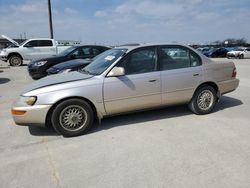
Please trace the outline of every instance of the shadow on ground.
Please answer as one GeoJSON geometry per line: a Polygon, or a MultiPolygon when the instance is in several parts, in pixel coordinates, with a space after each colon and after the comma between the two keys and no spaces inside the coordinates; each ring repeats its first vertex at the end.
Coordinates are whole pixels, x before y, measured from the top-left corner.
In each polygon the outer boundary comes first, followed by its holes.
{"type": "Polygon", "coordinates": [[[241,105],[244,103],[241,100],[227,96],[222,96],[219,103],[215,106],[215,108],[213,112],[215,112],[226,109],[241,105]]]}
{"type": "MultiPolygon", "coordinates": [[[[181,105],[183,106],[178,106],[170,107],[159,109],[140,112],[137,112],[132,114],[122,115],[111,117],[106,118],[102,120],[101,125],[96,121],[94,124],[93,128],[90,130],[88,134],[94,133],[100,131],[110,129],[114,127],[123,126],[131,124],[141,123],[151,121],[179,117],[183,116],[192,115],[192,112],[189,111],[186,105],[181,105]]],[[[214,113],[219,113],[219,111],[237,106],[244,104],[239,100],[231,97],[225,96],[223,96],[220,101],[216,106],[213,112],[214,113]]],[[[33,126],[29,126],[29,130],[31,135],[38,136],[58,136],[58,135],[54,130],[53,128],[39,127],[33,126]]]]}
{"type": "Polygon", "coordinates": [[[0,78],[0,84],[4,84],[9,82],[11,80],[8,78],[0,78]]]}
{"type": "Polygon", "coordinates": [[[56,132],[52,127],[48,127],[34,126],[29,126],[28,128],[31,135],[36,136],[59,136],[58,132],[57,134],[56,132]]]}

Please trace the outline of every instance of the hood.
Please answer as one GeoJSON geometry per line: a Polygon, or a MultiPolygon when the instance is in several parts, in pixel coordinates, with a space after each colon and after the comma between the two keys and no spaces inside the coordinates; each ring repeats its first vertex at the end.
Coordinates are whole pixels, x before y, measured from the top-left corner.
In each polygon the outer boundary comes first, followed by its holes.
{"type": "Polygon", "coordinates": [[[57,62],[65,59],[65,56],[53,55],[52,56],[45,58],[34,59],[33,62],[46,61],[53,62],[57,62]]]}
{"type": "Polygon", "coordinates": [[[67,61],[53,66],[53,68],[57,69],[61,69],[59,70],[64,69],[71,68],[80,66],[81,65],[88,64],[93,61],[90,59],[75,59],[73,60],[67,61]]]}
{"type": "Polygon", "coordinates": [[[6,39],[12,43],[17,46],[19,46],[19,43],[12,39],[4,35],[1,35],[1,37],[6,39]]]}
{"type": "Polygon", "coordinates": [[[75,81],[88,79],[93,77],[93,75],[90,75],[82,73],[75,71],[74,72],[59,74],[54,75],[46,77],[32,83],[32,84],[25,88],[25,89],[22,93],[24,94],[30,91],[41,88],[58,84],[60,84],[75,81]]]}

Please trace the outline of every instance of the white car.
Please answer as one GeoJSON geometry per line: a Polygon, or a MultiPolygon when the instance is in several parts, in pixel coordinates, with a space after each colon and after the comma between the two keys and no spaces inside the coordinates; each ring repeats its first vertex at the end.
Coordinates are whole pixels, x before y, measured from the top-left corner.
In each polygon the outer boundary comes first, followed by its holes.
{"type": "Polygon", "coordinates": [[[242,59],[246,58],[250,58],[250,48],[238,48],[238,49],[228,52],[227,55],[228,58],[238,58],[242,59]]]}
{"type": "Polygon", "coordinates": [[[0,53],[0,59],[6,62],[9,61],[10,66],[18,66],[22,65],[24,59],[25,60],[31,60],[43,58],[46,58],[50,56],[55,55],[59,53],[73,45],[78,44],[80,43],[76,41],[56,41],[53,39],[43,38],[29,39],[20,44],[15,41],[12,39],[4,35],[1,36],[14,44],[14,46],[10,48],[7,48],[3,49],[0,53]]]}

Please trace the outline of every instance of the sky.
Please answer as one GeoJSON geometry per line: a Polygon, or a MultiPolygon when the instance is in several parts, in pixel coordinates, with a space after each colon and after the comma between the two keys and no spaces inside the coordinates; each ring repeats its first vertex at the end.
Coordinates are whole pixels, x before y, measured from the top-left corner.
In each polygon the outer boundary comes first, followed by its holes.
{"type": "MultiPolygon", "coordinates": [[[[81,40],[82,43],[114,45],[128,43],[161,42],[177,42],[189,44],[198,43],[205,43],[217,40],[223,40],[227,38],[245,38],[250,43],[250,0],[51,0],[52,8],[54,35],[55,39],[81,40]]],[[[25,31],[27,38],[45,37],[49,37],[49,28],[47,0],[0,0],[0,33],[15,38],[19,38],[24,36],[25,31]]]]}

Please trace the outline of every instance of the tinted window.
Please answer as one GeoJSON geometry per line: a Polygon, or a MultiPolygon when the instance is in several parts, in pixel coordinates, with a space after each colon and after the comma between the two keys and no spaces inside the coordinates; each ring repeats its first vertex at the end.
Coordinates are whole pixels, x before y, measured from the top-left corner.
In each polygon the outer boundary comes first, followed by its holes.
{"type": "Polygon", "coordinates": [[[123,67],[124,67],[126,75],[131,74],[136,74],[149,72],[156,71],[157,69],[156,57],[155,48],[153,47],[151,48],[145,48],[130,52],[128,56],[127,55],[123,61],[116,66],[123,67]]]}
{"type": "Polygon", "coordinates": [[[167,70],[183,68],[198,66],[201,64],[200,58],[195,53],[191,52],[190,51],[189,49],[178,47],[160,47],[159,50],[159,57],[160,69],[163,70],[167,70]]]}
{"type": "Polygon", "coordinates": [[[79,56],[83,56],[82,50],[78,48],[78,49],[75,50],[72,54],[73,54],[78,57],[79,56]]]}
{"type": "Polygon", "coordinates": [[[37,40],[34,40],[30,41],[23,46],[25,47],[37,47],[38,45],[38,41],[37,40]]]}
{"type": "Polygon", "coordinates": [[[89,47],[85,48],[80,49],[82,50],[82,54],[85,55],[91,55],[92,53],[91,52],[91,48],[89,47]]]}
{"type": "Polygon", "coordinates": [[[101,50],[96,48],[92,48],[92,55],[96,56],[97,55],[101,53],[101,50]]]}
{"type": "Polygon", "coordinates": [[[38,40],[39,46],[44,47],[54,46],[53,45],[53,44],[51,40],[39,40],[39,42],[38,40]]]}
{"type": "Polygon", "coordinates": [[[192,52],[190,52],[190,65],[191,67],[200,66],[201,65],[201,61],[199,56],[196,54],[192,52]]]}

